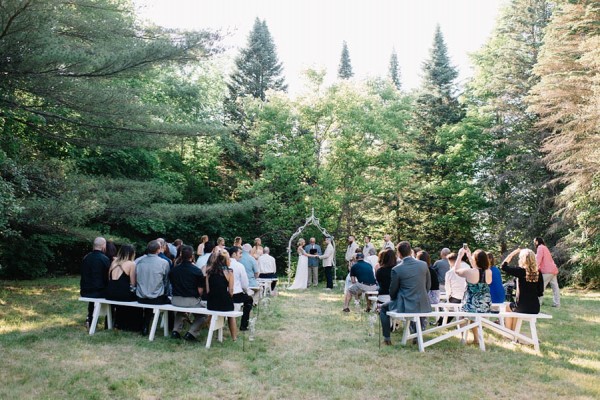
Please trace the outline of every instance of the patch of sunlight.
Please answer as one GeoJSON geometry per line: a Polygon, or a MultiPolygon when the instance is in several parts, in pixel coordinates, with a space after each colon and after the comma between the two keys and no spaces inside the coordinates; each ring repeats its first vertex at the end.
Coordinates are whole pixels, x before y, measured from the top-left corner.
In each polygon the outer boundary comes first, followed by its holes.
{"type": "Polygon", "coordinates": [[[592,323],[596,323],[596,324],[600,323],[600,315],[583,315],[578,318],[579,319],[588,322],[592,323]]]}
{"type": "Polygon", "coordinates": [[[323,293],[318,296],[319,301],[333,302],[337,302],[344,298],[339,295],[323,293]]]}
{"type": "Polygon", "coordinates": [[[577,366],[589,369],[593,369],[599,371],[600,371],[600,361],[580,358],[573,358],[569,360],[569,364],[570,363],[577,366]]]}
{"type": "Polygon", "coordinates": [[[21,320],[17,323],[11,324],[7,324],[3,323],[0,327],[0,334],[12,333],[15,332],[26,333],[34,331],[40,331],[51,328],[59,327],[63,327],[72,324],[73,320],[71,318],[53,317],[51,325],[47,319],[39,320],[21,320]]]}

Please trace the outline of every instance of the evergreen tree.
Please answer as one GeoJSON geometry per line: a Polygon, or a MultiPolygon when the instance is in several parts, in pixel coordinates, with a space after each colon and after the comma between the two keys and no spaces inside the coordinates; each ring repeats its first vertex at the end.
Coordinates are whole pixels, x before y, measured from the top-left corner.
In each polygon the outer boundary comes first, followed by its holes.
{"type": "Polygon", "coordinates": [[[347,79],[351,78],[354,74],[352,69],[351,62],[347,45],[346,41],[344,41],[342,50],[340,62],[338,70],[338,77],[341,79],[347,79]]]}
{"type": "Polygon", "coordinates": [[[502,12],[491,37],[481,50],[473,56],[476,69],[474,78],[468,90],[474,112],[487,118],[491,124],[488,130],[492,140],[490,150],[481,162],[481,179],[490,206],[482,215],[490,235],[490,242],[495,243],[503,253],[511,246],[528,242],[531,238],[545,233],[549,227],[553,210],[552,193],[547,185],[551,177],[542,162],[541,143],[545,132],[535,129],[536,116],[527,110],[526,97],[538,79],[532,73],[544,38],[543,33],[550,17],[551,2],[545,0],[513,0],[502,12]]]}
{"type": "MultiPolygon", "coordinates": [[[[466,241],[471,241],[473,237],[468,228],[472,217],[466,212],[460,214],[468,217],[456,220],[450,217],[457,215],[457,210],[452,208],[452,200],[459,187],[464,188],[464,184],[446,187],[448,180],[462,175],[458,171],[454,171],[445,161],[446,149],[457,144],[441,136],[449,136],[443,127],[453,125],[462,120],[464,114],[457,98],[458,89],[455,81],[458,75],[457,69],[451,63],[439,24],[436,28],[433,43],[428,58],[422,65],[423,81],[415,103],[413,123],[418,135],[415,146],[418,151],[415,168],[414,186],[403,195],[414,211],[412,214],[413,220],[407,224],[409,230],[408,235],[428,248],[436,248],[448,244],[448,240],[460,237],[466,241]]],[[[452,134],[463,131],[462,129],[450,130],[452,134]]]]}
{"type": "Polygon", "coordinates": [[[397,54],[394,48],[391,55],[389,66],[389,77],[395,87],[399,90],[401,89],[400,70],[397,54]]]}

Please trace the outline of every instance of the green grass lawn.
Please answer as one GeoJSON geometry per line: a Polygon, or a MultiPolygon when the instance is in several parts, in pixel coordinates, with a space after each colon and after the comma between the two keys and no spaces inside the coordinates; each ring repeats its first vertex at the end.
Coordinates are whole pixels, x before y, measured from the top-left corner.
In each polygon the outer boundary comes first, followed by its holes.
{"type": "Polygon", "coordinates": [[[600,293],[563,291],[562,308],[556,309],[544,304],[542,311],[553,315],[554,319],[538,321],[542,354],[535,354],[529,347],[510,344],[506,339],[486,333],[487,352],[482,352],[472,345],[462,346],[456,338],[430,347],[422,354],[412,345],[401,347],[399,333],[392,334],[394,346],[379,348],[377,335],[368,336],[368,318],[355,310],[349,314],[342,313],[341,293],[313,289],[303,292],[283,292],[260,311],[255,342],[241,337],[233,343],[226,331],[224,343],[214,341],[211,350],[204,349],[206,330],[197,345],[162,337],[162,329],[153,343],[137,334],[99,329],[94,336],[88,336],[83,325],[87,305],[78,301],[78,277],[20,282],[0,281],[0,399],[43,398],[102,399],[106,398],[141,399],[214,398],[283,399],[381,399],[385,398],[454,399],[521,398],[540,399],[551,398],[600,399],[600,293]]]}

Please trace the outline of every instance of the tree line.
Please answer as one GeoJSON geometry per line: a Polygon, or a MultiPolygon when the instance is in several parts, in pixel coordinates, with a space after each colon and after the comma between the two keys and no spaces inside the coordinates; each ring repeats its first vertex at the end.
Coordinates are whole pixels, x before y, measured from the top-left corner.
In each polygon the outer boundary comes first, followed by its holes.
{"type": "Polygon", "coordinates": [[[218,55],[222,52],[219,32],[170,30],[140,22],[129,0],[11,0],[0,3],[0,270],[3,276],[32,278],[50,273],[75,272],[94,235],[140,245],[161,235],[195,244],[201,235],[263,239],[283,261],[289,237],[314,208],[324,226],[339,239],[349,234],[379,236],[389,233],[435,253],[443,246],[456,247],[465,241],[501,254],[516,246],[530,246],[534,236],[544,236],[563,265],[563,278],[578,283],[596,285],[600,276],[600,216],[599,133],[600,5],[591,1],[512,0],[505,6],[489,39],[473,56],[475,75],[461,88],[440,27],[436,28],[428,57],[422,64],[423,82],[418,90],[404,91],[401,82],[401,61],[392,49],[388,76],[364,80],[354,79],[348,43],[343,42],[337,82],[325,85],[325,70],[306,70],[304,91],[296,97],[288,96],[283,66],[265,20],[256,19],[245,47],[237,54],[231,74],[224,75],[218,55]]]}

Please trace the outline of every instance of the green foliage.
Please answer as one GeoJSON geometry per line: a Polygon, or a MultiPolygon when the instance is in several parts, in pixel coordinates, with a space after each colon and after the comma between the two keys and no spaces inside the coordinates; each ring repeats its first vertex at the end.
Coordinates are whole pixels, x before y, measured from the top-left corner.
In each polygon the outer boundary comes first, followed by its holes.
{"type": "Polygon", "coordinates": [[[397,54],[394,49],[390,57],[389,70],[388,75],[396,89],[400,91],[401,87],[400,70],[397,54]]]}

